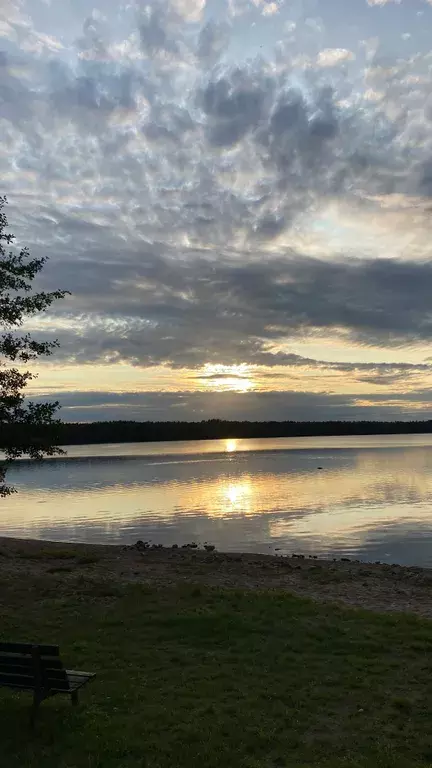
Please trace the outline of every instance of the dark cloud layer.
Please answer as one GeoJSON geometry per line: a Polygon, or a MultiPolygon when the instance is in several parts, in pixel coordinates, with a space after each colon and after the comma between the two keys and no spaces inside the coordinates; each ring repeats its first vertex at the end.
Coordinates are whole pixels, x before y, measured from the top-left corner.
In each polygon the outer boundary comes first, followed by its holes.
{"type": "Polygon", "coordinates": [[[337,332],[341,327],[349,332],[352,341],[385,346],[397,346],[407,342],[428,341],[432,330],[430,299],[432,288],[432,265],[392,261],[340,260],[329,263],[295,254],[266,261],[255,254],[246,264],[220,256],[217,265],[196,253],[183,262],[176,253],[161,255],[150,250],[145,254],[125,256],[122,263],[106,264],[102,273],[99,269],[97,255],[88,254],[74,278],[75,265],[63,261],[58,274],[52,269],[50,287],[68,270],[71,281],[79,279],[79,293],[71,282],[75,295],[69,305],[87,314],[83,332],[79,341],[71,334],[61,333],[62,355],[70,355],[75,349],[81,360],[92,359],[107,353],[142,364],[169,363],[176,366],[196,366],[206,362],[227,363],[245,362],[262,365],[291,365],[293,359],[290,354],[266,351],[269,344],[283,341],[285,337],[319,330],[337,332]],[[92,316],[103,317],[107,315],[112,318],[112,325],[91,324],[92,316]]]}
{"type": "Polygon", "coordinates": [[[175,421],[199,421],[214,418],[233,420],[249,420],[253,421],[272,420],[322,421],[327,420],[393,420],[401,418],[401,403],[406,402],[405,412],[402,418],[416,420],[420,417],[415,406],[419,401],[429,408],[432,402],[430,391],[414,396],[398,397],[378,396],[372,397],[367,405],[359,404],[356,397],[348,395],[338,395],[325,392],[315,393],[285,391],[281,392],[251,393],[216,392],[172,393],[137,392],[123,393],[73,392],[50,392],[49,396],[59,400],[62,407],[62,418],[66,421],[117,420],[115,419],[150,421],[164,420],[175,421]]]}

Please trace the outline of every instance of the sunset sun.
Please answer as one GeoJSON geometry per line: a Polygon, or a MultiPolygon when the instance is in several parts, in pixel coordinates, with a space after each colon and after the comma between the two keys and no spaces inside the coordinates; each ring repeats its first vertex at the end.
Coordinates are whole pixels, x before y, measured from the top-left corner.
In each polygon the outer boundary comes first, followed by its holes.
{"type": "Polygon", "coordinates": [[[203,383],[206,389],[224,392],[228,391],[237,392],[248,392],[254,388],[254,383],[251,372],[251,366],[244,363],[238,365],[208,364],[204,365],[200,378],[201,383],[203,383]]]}

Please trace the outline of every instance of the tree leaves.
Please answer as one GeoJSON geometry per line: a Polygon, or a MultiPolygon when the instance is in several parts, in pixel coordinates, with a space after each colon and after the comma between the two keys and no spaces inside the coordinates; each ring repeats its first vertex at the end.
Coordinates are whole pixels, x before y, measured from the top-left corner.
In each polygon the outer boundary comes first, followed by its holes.
{"type": "Polygon", "coordinates": [[[15,329],[20,327],[28,316],[44,311],[56,300],[64,297],[68,291],[38,292],[32,294],[32,282],[46,262],[46,258],[32,259],[27,247],[17,253],[9,249],[15,236],[7,232],[8,223],[4,208],[8,200],[0,195],[0,326],[4,331],[0,336],[0,449],[5,457],[0,460],[0,498],[16,491],[4,482],[7,469],[12,461],[24,455],[40,461],[44,456],[51,456],[62,452],[56,445],[56,429],[60,422],[54,418],[59,406],[58,402],[38,404],[26,401],[24,391],[29,381],[36,377],[30,372],[7,366],[7,361],[25,363],[40,356],[50,355],[59,342],[38,342],[29,334],[19,335],[15,329]]]}

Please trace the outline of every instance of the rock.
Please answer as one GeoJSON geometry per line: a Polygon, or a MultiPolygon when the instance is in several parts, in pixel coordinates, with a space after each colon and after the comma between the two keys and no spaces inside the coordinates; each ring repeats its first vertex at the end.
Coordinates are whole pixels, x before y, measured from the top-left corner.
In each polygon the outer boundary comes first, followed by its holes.
{"type": "Polygon", "coordinates": [[[204,548],[207,552],[213,552],[215,550],[215,546],[210,544],[206,544],[205,543],[204,548]]]}
{"type": "Polygon", "coordinates": [[[172,547],[172,549],[178,549],[178,544],[173,544],[172,547]]]}
{"type": "Polygon", "coordinates": [[[134,546],[134,548],[138,549],[140,551],[150,548],[150,543],[146,541],[138,540],[134,546]]]}

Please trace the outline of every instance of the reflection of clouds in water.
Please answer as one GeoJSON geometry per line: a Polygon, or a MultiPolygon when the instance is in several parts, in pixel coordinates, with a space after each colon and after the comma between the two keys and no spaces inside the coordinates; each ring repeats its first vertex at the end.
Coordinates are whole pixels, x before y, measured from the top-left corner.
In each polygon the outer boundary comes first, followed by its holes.
{"type": "MultiPolygon", "coordinates": [[[[417,556],[411,555],[420,529],[429,543],[429,522],[432,518],[432,450],[425,448],[386,450],[296,451],[238,454],[234,439],[224,441],[225,458],[220,456],[200,462],[197,456],[184,458],[184,463],[171,461],[151,463],[147,460],[71,461],[41,465],[37,470],[22,466],[18,474],[22,485],[20,494],[2,503],[5,513],[0,520],[0,534],[82,541],[132,541],[143,538],[167,544],[191,540],[212,541],[219,549],[269,551],[269,546],[277,546],[283,552],[301,551],[321,554],[348,553],[368,557],[369,549],[375,553],[370,559],[385,559],[389,538],[402,550],[397,536],[406,537],[409,562],[415,562],[417,556]],[[318,465],[322,465],[325,471],[317,472],[318,465]]],[[[425,562],[427,548],[422,544],[420,557],[425,562]]]]}
{"type": "Polygon", "coordinates": [[[427,520],[431,519],[430,511],[426,510],[422,513],[415,511],[414,515],[411,515],[411,508],[406,505],[387,507],[383,506],[373,508],[333,509],[320,509],[320,514],[308,515],[299,514],[288,518],[273,519],[270,525],[270,536],[277,538],[292,536],[302,538],[318,537],[321,542],[327,546],[332,546],[338,539],[348,542],[355,548],[361,547],[369,532],[377,528],[384,530],[387,525],[425,525],[427,520]]]}
{"type": "Polygon", "coordinates": [[[57,493],[72,500],[81,496],[79,503],[85,507],[96,503],[105,507],[105,498],[110,509],[118,504],[129,510],[136,494],[138,508],[142,509],[143,501],[159,515],[170,515],[178,509],[199,509],[209,516],[223,514],[225,498],[223,489],[227,484],[238,485],[245,482],[253,488],[254,504],[252,512],[275,510],[283,511],[305,509],[316,510],[324,505],[351,506],[391,503],[415,503],[432,494],[432,474],[427,470],[432,464],[432,452],[411,451],[396,451],[389,457],[385,451],[342,451],[338,453],[315,456],[308,452],[298,452],[271,454],[241,454],[203,459],[189,458],[174,463],[170,460],[153,463],[137,459],[75,461],[48,463],[36,468],[22,467],[12,480],[22,489],[20,495],[9,502],[9,511],[17,514],[25,493],[31,505],[48,488],[51,499],[57,493]],[[318,464],[323,465],[324,471],[316,472],[318,464]],[[96,493],[101,499],[89,498],[96,493]]]}
{"type": "Polygon", "coordinates": [[[362,558],[372,561],[381,560],[379,561],[409,565],[415,565],[432,566],[432,521],[417,521],[413,527],[411,519],[398,522],[375,526],[366,531],[361,544],[361,549],[357,550],[361,553],[362,558]]]}
{"type": "MultiPolygon", "coordinates": [[[[243,551],[269,553],[277,551],[284,555],[299,552],[327,557],[350,556],[373,562],[379,560],[383,562],[432,566],[430,525],[419,523],[414,530],[408,521],[382,526],[378,525],[369,530],[363,539],[326,539],[319,535],[303,536],[291,535],[287,531],[283,536],[274,538],[271,526],[272,516],[261,515],[247,520],[247,526],[240,518],[232,518],[214,523],[200,516],[190,516],[182,522],[177,521],[156,527],[145,526],[129,529],[93,523],[86,528],[67,524],[26,530],[27,536],[48,540],[100,543],[132,543],[141,538],[166,545],[177,543],[181,544],[192,540],[202,543],[209,540],[221,551],[243,551]]],[[[19,535],[19,531],[12,531],[11,535],[19,535]]]]}
{"type": "Polygon", "coordinates": [[[238,551],[271,552],[273,548],[269,534],[269,524],[271,516],[261,515],[246,519],[240,516],[212,519],[199,515],[188,515],[184,517],[179,516],[171,520],[159,521],[155,524],[150,520],[136,520],[133,525],[112,525],[105,521],[92,521],[85,527],[65,521],[59,524],[53,523],[40,527],[11,530],[9,535],[51,540],[101,543],[133,543],[139,539],[160,543],[169,546],[174,543],[182,544],[192,541],[200,543],[211,542],[221,551],[238,551]]]}

